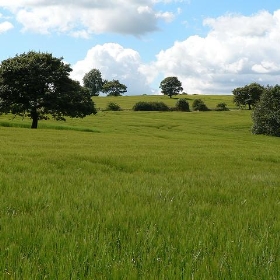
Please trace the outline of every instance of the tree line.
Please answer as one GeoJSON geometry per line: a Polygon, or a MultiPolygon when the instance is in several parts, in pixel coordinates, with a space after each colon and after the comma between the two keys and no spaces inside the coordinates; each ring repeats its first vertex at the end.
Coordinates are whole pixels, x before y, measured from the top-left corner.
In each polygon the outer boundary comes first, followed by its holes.
{"type": "Polygon", "coordinates": [[[109,96],[120,96],[124,93],[127,92],[127,86],[114,79],[110,81],[103,79],[100,70],[96,69],[92,69],[92,70],[85,74],[83,78],[84,87],[88,90],[91,96],[97,96],[102,92],[108,95],[109,96]]]}
{"type": "MultiPolygon", "coordinates": [[[[102,78],[101,72],[97,69],[93,69],[84,75],[83,80],[83,86],[77,81],[71,80],[70,75],[71,69],[70,65],[63,62],[63,58],[58,58],[54,57],[49,53],[45,53],[30,51],[2,61],[0,65],[0,114],[6,113],[30,117],[32,120],[31,128],[37,128],[39,119],[48,119],[50,115],[57,120],[64,120],[66,116],[83,118],[85,116],[98,113],[91,96],[97,96],[102,92],[110,96],[119,96],[127,92],[127,87],[118,80],[109,81],[102,78]]],[[[243,87],[239,87],[233,90],[233,100],[236,105],[241,108],[248,107],[249,110],[254,109],[252,116],[253,122],[253,133],[280,136],[280,85],[264,87],[257,83],[252,83],[243,87]]],[[[161,93],[170,97],[180,94],[183,90],[182,84],[176,76],[163,78],[159,86],[161,93]]],[[[189,111],[189,106],[186,101],[180,99],[181,104],[175,105],[182,111],[189,111]]],[[[196,101],[198,110],[203,111],[207,111],[207,107],[200,99],[196,101]]],[[[138,108],[148,108],[152,104],[138,104],[138,108]]],[[[226,110],[226,104],[219,103],[219,110],[226,110]]],[[[157,108],[158,104],[153,104],[152,108],[157,108]]]]}

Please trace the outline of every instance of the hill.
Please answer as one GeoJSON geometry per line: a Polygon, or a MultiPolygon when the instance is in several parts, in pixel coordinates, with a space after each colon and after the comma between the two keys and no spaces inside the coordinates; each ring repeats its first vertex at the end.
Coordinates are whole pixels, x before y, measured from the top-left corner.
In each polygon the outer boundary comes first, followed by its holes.
{"type": "MultiPolygon", "coordinates": [[[[279,275],[280,260],[278,251],[280,225],[278,215],[280,208],[279,188],[280,184],[279,169],[279,138],[251,134],[251,113],[246,110],[233,110],[226,112],[137,112],[126,110],[121,112],[101,111],[84,119],[69,119],[64,123],[42,120],[38,130],[26,129],[30,124],[30,120],[0,116],[0,188],[1,192],[0,199],[0,268],[3,279],[277,279],[279,275]]],[[[117,97],[117,102],[127,110],[136,101],[136,97],[117,97]]],[[[207,105],[213,106],[220,101],[220,97],[203,96],[207,105]]],[[[95,101],[102,109],[110,98],[100,98],[95,101]]],[[[162,99],[170,104],[176,100],[162,99]]],[[[143,96],[149,100],[159,98],[143,96]]]]}

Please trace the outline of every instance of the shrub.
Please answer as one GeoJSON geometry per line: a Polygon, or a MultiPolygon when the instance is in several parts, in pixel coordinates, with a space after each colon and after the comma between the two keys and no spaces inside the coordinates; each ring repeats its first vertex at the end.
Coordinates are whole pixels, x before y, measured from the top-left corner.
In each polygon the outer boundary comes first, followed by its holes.
{"type": "Polygon", "coordinates": [[[122,110],[120,106],[117,104],[113,102],[109,102],[106,108],[106,110],[111,111],[121,111],[122,110]]]}
{"type": "Polygon", "coordinates": [[[207,111],[209,110],[205,103],[200,99],[195,99],[193,102],[192,107],[194,111],[207,111]]]}
{"type": "Polygon", "coordinates": [[[223,102],[222,103],[218,103],[215,110],[218,111],[229,111],[228,107],[227,109],[227,104],[223,102]]]}
{"type": "Polygon", "coordinates": [[[181,111],[189,112],[190,110],[188,101],[184,98],[182,98],[178,99],[178,100],[175,107],[176,110],[181,111]]]}
{"type": "Polygon", "coordinates": [[[165,103],[161,102],[145,102],[141,101],[143,102],[138,102],[133,106],[133,110],[136,111],[169,111],[169,108],[165,103]]]}
{"type": "Polygon", "coordinates": [[[280,86],[278,85],[272,87],[268,87],[264,93],[261,96],[260,102],[256,106],[254,111],[252,115],[253,123],[252,132],[255,134],[262,134],[280,137],[280,86]]]}

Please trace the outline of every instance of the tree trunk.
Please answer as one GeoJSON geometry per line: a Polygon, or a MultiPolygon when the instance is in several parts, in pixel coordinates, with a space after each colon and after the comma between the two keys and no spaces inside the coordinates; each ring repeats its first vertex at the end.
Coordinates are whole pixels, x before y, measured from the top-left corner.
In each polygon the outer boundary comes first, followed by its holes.
{"type": "Polygon", "coordinates": [[[35,108],[35,110],[31,112],[32,124],[31,128],[33,129],[37,129],[38,123],[38,114],[36,110],[35,108]]]}

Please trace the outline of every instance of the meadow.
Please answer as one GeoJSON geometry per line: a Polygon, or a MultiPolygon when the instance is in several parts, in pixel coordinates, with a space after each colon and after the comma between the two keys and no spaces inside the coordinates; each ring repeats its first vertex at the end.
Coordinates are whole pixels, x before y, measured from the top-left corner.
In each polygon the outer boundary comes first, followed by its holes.
{"type": "MultiPolygon", "coordinates": [[[[280,279],[280,191],[280,159],[279,138],[251,134],[251,111],[235,109],[230,96],[200,96],[210,108],[221,102],[226,102],[231,110],[226,112],[134,112],[129,110],[141,97],[95,97],[97,108],[105,108],[107,103],[113,100],[126,110],[120,112],[100,111],[96,115],[80,119],[69,119],[65,122],[40,121],[38,130],[30,130],[31,120],[0,115],[0,279],[233,279],[280,279]]],[[[161,98],[166,102],[174,103],[176,99],[142,96],[143,100],[157,100],[161,98]]],[[[186,96],[191,102],[196,96],[186,96]]]]}

